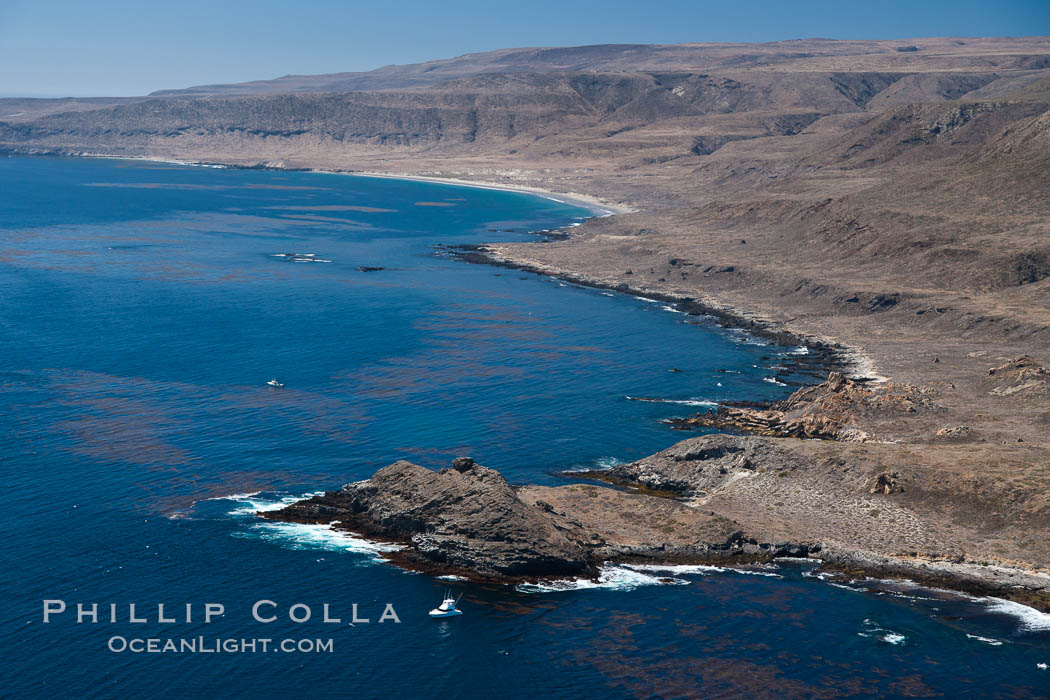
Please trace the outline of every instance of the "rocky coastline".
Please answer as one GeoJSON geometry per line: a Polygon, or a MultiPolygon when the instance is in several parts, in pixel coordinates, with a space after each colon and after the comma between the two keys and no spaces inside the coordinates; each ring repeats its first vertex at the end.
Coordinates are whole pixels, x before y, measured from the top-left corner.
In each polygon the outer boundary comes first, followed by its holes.
{"type": "Polygon", "coordinates": [[[556,487],[512,486],[498,472],[464,457],[455,459],[450,467],[436,471],[402,460],[377,471],[370,479],[346,484],[341,489],[313,496],[275,511],[260,511],[259,516],[278,521],[327,525],[404,547],[387,558],[409,568],[440,574],[458,574],[474,580],[510,583],[569,576],[594,577],[606,562],[659,562],[752,563],[780,557],[805,557],[820,551],[819,543],[761,542],[741,531],[733,520],[694,508],[680,500],[579,483],[556,487]]]}
{"type": "MultiPolygon", "coordinates": [[[[601,276],[540,262],[544,255],[523,254],[514,247],[483,245],[443,249],[461,260],[555,277],[575,285],[610,290],[666,303],[690,315],[782,345],[806,347],[806,352],[792,359],[792,370],[831,378],[776,404],[724,406],[673,422],[672,428],[730,431],[729,441],[756,439],[775,445],[786,442],[810,458],[778,463],[775,450],[751,452],[750,468],[706,492],[670,491],[663,480],[621,469],[584,475],[605,483],[552,488],[534,486],[508,487],[524,504],[532,503],[558,525],[557,549],[528,551],[545,530],[520,529],[516,538],[490,540],[488,535],[460,538],[466,531],[455,525],[452,538],[425,519],[421,531],[347,504],[346,488],[261,516],[275,520],[327,524],[406,547],[385,556],[397,565],[441,575],[452,574],[483,581],[513,582],[570,576],[595,577],[603,562],[692,563],[722,565],[767,562],[782,556],[819,560],[822,573],[850,578],[900,578],[973,595],[1002,597],[1050,612],[1050,573],[1027,557],[990,551],[977,535],[983,524],[959,535],[951,526],[960,516],[944,504],[956,500],[969,516],[983,508],[998,511],[999,501],[982,500],[996,476],[975,480],[978,498],[967,501],[940,480],[942,475],[914,464],[901,468],[900,457],[883,447],[900,444],[901,424],[928,430],[928,437],[903,439],[917,452],[929,441],[960,463],[972,463],[973,455],[959,451],[986,440],[968,425],[945,425],[944,385],[895,383],[875,374],[865,351],[754,312],[747,304],[726,303],[722,297],[695,297],[665,286],[636,283],[629,275],[601,276]],[[618,522],[615,536],[607,537],[605,519],[626,511],[642,522],[669,503],[685,508],[671,524],[629,528],[618,522]],[[908,502],[888,504],[889,523],[870,522],[880,496],[908,502]],[[848,484],[837,473],[845,463],[857,473],[848,484]],[[856,446],[871,446],[867,454],[851,451],[856,446]],[[889,528],[872,537],[872,525],[889,528]],[[801,488],[786,494],[785,486],[801,488]],[[646,500],[622,501],[628,496],[646,500]]],[[[1044,395],[1046,369],[1027,356],[987,370],[991,396],[1044,395]]],[[[584,226],[569,232],[541,232],[550,245],[581,246],[584,226]]],[[[529,243],[530,252],[544,251],[545,243],[529,243]]]]}
{"type": "Polygon", "coordinates": [[[813,561],[821,578],[861,581],[896,578],[977,596],[995,596],[1050,612],[1050,575],[1043,572],[966,561],[964,557],[887,556],[823,538],[773,540],[756,534],[751,527],[708,508],[707,497],[726,484],[753,477],[768,469],[783,472],[799,469],[800,455],[755,438],[715,434],[687,440],[659,454],[609,470],[606,477],[620,487],[631,484],[640,488],[629,490],[599,483],[570,483],[561,486],[511,485],[496,471],[459,457],[449,467],[436,471],[402,460],[378,471],[370,478],[258,515],[271,520],[330,526],[403,547],[383,555],[394,565],[435,575],[454,575],[480,582],[509,584],[567,578],[597,578],[603,565],[621,563],[696,564],[735,567],[766,563],[785,558],[813,561]]]}
{"type": "MultiPolygon", "coordinates": [[[[743,310],[709,300],[651,289],[636,287],[624,282],[610,283],[579,274],[544,267],[502,257],[493,246],[465,244],[452,246],[436,246],[437,251],[467,263],[484,265],[548,276],[577,286],[611,291],[652,301],[662,302],[689,316],[710,321],[722,328],[741,330],[754,337],[778,345],[805,348],[805,352],[781,361],[791,366],[790,372],[805,374],[822,379],[831,371],[843,373],[860,382],[876,379],[866,374],[867,366],[858,350],[841,344],[788,330],[781,324],[769,322],[743,310]]],[[[535,232],[542,239],[536,242],[569,240],[572,236],[571,229],[535,232]]]]}
{"type": "MultiPolygon", "coordinates": [[[[556,575],[548,565],[590,576],[599,562],[632,557],[716,557],[765,544],[819,545],[824,567],[864,575],[904,576],[981,595],[1030,596],[1042,610],[1050,562],[1050,260],[1046,174],[1050,165],[1050,72],[1045,38],[980,40],[925,39],[915,52],[838,42],[792,43],[789,55],[774,47],[678,47],[652,65],[629,55],[582,52],[577,72],[537,65],[512,79],[470,76],[409,91],[377,73],[365,89],[334,95],[160,95],[119,104],[20,103],[0,127],[0,152],[81,155],[104,153],[252,167],[404,174],[552,194],[586,192],[589,203],[623,212],[543,235],[542,242],[498,243],[446,251],[464,260],[521,270],[664,302],[702,322],[722,324],[783,345],[805,346],[793,366],[816,384],[775,405],[728,405],[676,421],[671,428],[730,435],[690,437],[669,450],[565,487],[501,486],[498,500],[515,526],[502,531],[448,505],[440,519],[418,504],[380,497],[405,474],[370,495],[363,485],[273,517],[325,522],[407,545],[393,556],[406,565],[496,577],[556,575]],[[550,531],[549,549],[528,553],[530,538],[550,531]],[[423,511],[411,527],[390,513],[423,511]]],[[[440,477],[450,484],[498,484],[454,470],[440,477]]],[[[415,472],[404,488],[432,477],[415,472]]]]}

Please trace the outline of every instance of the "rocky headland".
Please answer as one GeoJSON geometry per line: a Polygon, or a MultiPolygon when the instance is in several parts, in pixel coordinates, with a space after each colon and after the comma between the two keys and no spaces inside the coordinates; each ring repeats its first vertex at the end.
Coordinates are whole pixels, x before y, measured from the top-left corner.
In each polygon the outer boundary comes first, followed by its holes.
{"type": "Polygon", "coordinates": [[[806,475],[827,470],[810,452],[756,437],[709,435],[686,440],[656,455],[603,472],[579,475],[608,483],[571,483],[561,486],[511,485],[497,472],[463,457],[437,472],[403,460],[377,471],[372,477],[259,515],[272,520],[327,525],[404,547],[385,556],[397,565],[434,574],[455,575],[479,581],[509,583],[571,577],[594,578],[604,563],[699,563],[723,566],[748,565],[786,557],[816,560],[826,574],[850,577],[893,576],[981,595],[996,595],[1050,611],[1050,576],[1045,572],[974,560],[914,517],[902,496],[907,491],[900,473],[873,473],[863,461],[840,459],[833,469],[838,476],[818,491],[807,490],[806,475]],[[777,518],[769,504],[782,508],[790,501],[790,518],[777,518]],[[944,548],[938,554],[927,553],[931,545],[944,548]]]}
{"type": "Polygon", "coordinates": [[[449,468],[434,471],[403,460],[379,470],[371,477],[260,515],[273,520],[313,524],[327,524],[375,539],[402,544],[405,548],[388,556],[397,563],[424,571],[459,574],[478,580],[515,581],[571,576],[594,576],[603,562],[640,560],[747,562],[781,556],[805,556],[820,549],[819,545],[782,542],[761,543],[747,536],[734,521],[680,500],[579,482],[558,487],[511,486],[497,471],[458,457],[449,468]]]}

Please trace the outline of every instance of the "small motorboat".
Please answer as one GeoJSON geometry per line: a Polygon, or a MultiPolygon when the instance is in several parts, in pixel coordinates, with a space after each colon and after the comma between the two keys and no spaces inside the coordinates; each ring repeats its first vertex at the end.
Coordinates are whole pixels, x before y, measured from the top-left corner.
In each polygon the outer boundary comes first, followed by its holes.
{"type": "Polygon", "coordinates": [[[458,602],[458,598],[453,598],[449,590],[445,595],[444,599],[438,608],[432,609],[429,613],[429,617],[440,618],[462,615],[462,611],[458,610],[456,606],[458,602]]]}
{"type": "Polygon", "coordinates": [[[284,387],[284,384],[280,382],[275,378],[267,382],[267,385],[271,387],[281,388],[284,387]]]}

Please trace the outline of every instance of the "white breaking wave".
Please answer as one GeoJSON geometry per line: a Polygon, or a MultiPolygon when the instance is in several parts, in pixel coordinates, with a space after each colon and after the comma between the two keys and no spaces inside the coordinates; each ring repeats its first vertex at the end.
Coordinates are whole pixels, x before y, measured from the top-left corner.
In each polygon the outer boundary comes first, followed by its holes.
{"type": "Polygon", "coordinates": [[[252,492],[248,492],[203,498],[195,500],[194,503],[210,501],[226,500],[237,501],[245,501],[261,493],[261,491],[254,491],[252,492]]]}
{"type": "Polygon", "coordinates": [[[256,538],[295,550],[319,550],[373,555],[372,559],[381,560],[380,553],[396,551],[403,547],[397,545],[377,542],[358,537],[346,531],[334,529],[333,525],[323,525],[277,522],[265,522],[252,525],[247,531],[236,532],[233,536],[244,538],[256,538]]]}
{"type": "Polygon", "coordinates": [[[767,346],[769,343],[747,332],[746,330],[738,328],[730,328],[725,331],[730,338],[742,344],[758,346],[767,346]]]}
{"type": "Polygon", "coordinates": [[[655,576],[626,566],[607,566],[601,568],[597,580],[587,579],[565,579],[533,584],[519,584],[515,590],[526,593],[548,593],[594,589],[608,589],[620,591],[630,591],[642,586],[671,584],[678,585],[685,585],[689,582],[679,578],[655,576]]]}
{"type": "Polygon", "coordinates": [[[780,386],[788,386],[785,383],[780,381],[774,377],[763,377],[763,381],[771,383],[780,386]]]}
{"type": "MultiPolygon", "coordinates": [[[[231,536],[241,538],[255,538],[274,543],[289,549],[300,550],[317,550],[367,554],[379,561],[381,553],[395,551],[404,548],[399,545],[377,542],[360,537],[344,530],[335,529],[336,522],[329,524],[309,524],[272,521],[254,522],[246,529],[233,532],[231,536]]],[[[324,493],[319,491],[298,495],[261,497],[259,492],[218,497],[208,500],[229,500],[238,503],[238,507],[231,509],[227,514],[241,520],[254,516],[259,512],[267,512],[279,510],[293,503],[324,493]]]]}
{"type": "Polygon", "coordinates": [[[1017,618],[1020,622],[1020,626],[1023,631],[1045,631],[1050,630],[1050,615],[1025,605],[1016,602],[994,598],[984,598],[984,602],[988,602],[988,611],[1008,615],[1017,618]]]}
{"type": "Polygon", "coordinates": [[[719,405],[717,402],[703,399],[669,399],[628,396],[623,397],[628,400],[644,402],[661,403],[695,406],[717,407],[719,405]]]}
{"type": "Polygon", "coordinates": [[[783,576],[773,571],[779,567],[774,565],[749,568],[726,567],[711,565],[687,564],[678,565],[662,564],[629,564],[623,566],[646,573],[665,572],[678,576],[683,575],[703,575],[727,572],[746,575],[754,575],[779,578],[783,578],[783,576]]]}
{"type": "Polygon", "coordinates": [[[722,573],[728,570],[724,567],[710,565],[688,564],[682,564],[678,565],[670,564],[628,564],[626,567],[634,570],[647,573],[660,572],[664,572],[676,575],[703,575],[713,573],[722,573]]]}
{"type": "Polygon", "coordinates": [[[617,457],[607,456],[596,458],[592,464],[579,464],[570,469],[563,470],[567,473],[578,472],[589,472],[597,470],[602,471],[627,463],[617,457]]]}
{"type": "Polygon", "coordinates": [[[240,516],[250,516],[260,511],[265,512],[279,510],[298,501],[324,494],[324,490],[300,495],[288,496],[273,498],[259,498],[261,492],[246,494],[236,494],[207,500],[229,500],[239,502],[241,506],[230,511],[229,515],[240,516]]]}
{"type": "Polygon", "coordinates": [[[805,346],[799,346],[792,349],[786,354],[797,355],[805,355],[809,354],[809,349],[805,346]]]}
{"type": "Polygon", "coordinates": [[[893,645],[900,645],[905,643],[907,639],[905,635],[880,627],[877,623],[870,619],[866,618],[863,622],[866,631],[858,632],[858,636],[869,638],[875,638],[883,642],[893,645]]]}
{"type": "Polygon", "coordinates": [[[728,570],[741,574],[763,576],[777,578],[784,578],[780,574],[769,571],[750,569],[734,569],[736,568],[728,570]]]}
{"type": "Polygon", "coordinates": [[[732,573],[783,578],[778,574],[768,571],[695,564],[624,564],[622,565],[605,565],[600,569],[598,579],[565,579],[533,584],[521,584],[516,587],[518,591],[528,593],[546,593],[598,589],[630,591],[642,586],[659,585],[686,585],[690,582],[682,576],[699,576],[715,574],[732,573]]]}

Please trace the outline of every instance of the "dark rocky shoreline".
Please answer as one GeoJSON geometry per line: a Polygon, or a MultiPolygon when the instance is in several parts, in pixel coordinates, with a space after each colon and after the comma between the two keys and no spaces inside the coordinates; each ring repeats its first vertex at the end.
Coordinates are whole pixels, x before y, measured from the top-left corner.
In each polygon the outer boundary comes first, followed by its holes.
{"type": "Polygon", "coordinates": [[[299,501],[279,510],[258,513],[266,519],[311,524],[326,524],[381,541],[403,545],[403,549],[386,555],[390,561],[408,568],[436,574],[454,574],[478,581],[513,583],[570,576],[595,577],[601,564],[613,562],[708,563],[724,565],[767,562],[777,557],[805,557],[820,551],[818,543],[761,542],[738,529],[736,523],[677,501],[594,486],[513,487],[496,471],[476,464],[471,458],[457,458],[450,467],[436,472],[403,460],[377,471],[371,479],[347,484],[340,489],[299,501]],[[584,492],[585,498],[611,501],[596,512],[575,512],[564,509],[559,490],[584,492]],[[687,527],[676,533],[668,532],[668,516],[687,527]],[[627,524],[642,515],[650,522],[627,524]]]}
{"type": "MultiPolygon", "coordinates": [[[[781,372],[807,375],[822,381],[832,371],[847,374],[856,374],[856,368],[847,347],[794,333],[775,324],[763,322],[727,308],[706,303],[695,298],[639,289],[625,283],[607,284],[577,275],[554,272],[530,265],[501,259],[493,254],[488,245],[465,244],[452,246],[434,246],[442,252],[464,262],[515,270],[551,277],[577,286],[611,291],[667,304],[693,318],[709,320],[711,324],[726,329],[741,330],[756,338],[781,346],[806,347],[806,353],[778,359],[778,363],[787,368],[781,372]]],[[[565,240],[572,237],[571,228],[553,231],[533,232],[546,240],[565,240]]],[[[868,381],[867,377],[857,376],[855,381],[868,381]]]]}
{"type": "MultiPolygon", "coordinates": [[[[676,421],[672,427],[711,429],[730,432],[686,440],[657,455],[611,469],[564,476],[596,482],[555,487],[511,486],[496,472],[462,458],[438,473],[401,461],[377,473],[374,478],[261,516],[277,520],[328,524],[405,547],[384,557],[395,565],[435,575],[456,575],[479,582],[518,583],[569,577],[597,578],[601,565],[623,563],[697,564],[729,567],[766,563],[785,557],[814,561],[823,575],[848,581],[900,579],[977,596],[1000,597],[1050,612],[1050,577],[1024,567],[996,566],[956,552],[941,555],[900,550],[888,554],[874,542],[839,540],[819,524],[784,536],[784,528],[749,522],[738,506],[705,511],[709,499],[739,478],[791,483],[797,475],[825,471],[834,461],[860,473],[850,487],[875,498],[901,496],[907,479],[899,473],[875,471],[866,458],[825,459],[820,463],[796,449],[800,442],[863,443],[878,438],[859,427],[874,419],[943,411],[927,388],[892,383],[874,387],[844,346],[793,333],[778,326],[691,298],[637,289],[625,283],[610,284],[501,259],[484,246],[437,246],[459,260],[554,277],[575,285],[618,292],[669,304],[689,315],[784,346],[805,346],[807,353],[777,359],[790,372],[823,379],[778,402],[740,402],[676,421]],[[433,479],[454,474],[476,483],[433,499],[433,479]],[[486,505],[480,512],[464,506],[480,499],[486,505]]],[[[853,526],[870,531],[861,511],[851,515],[853,526]]],[[[852,494],[848,490],[832,498],[831,503],[848,502],[852,494]]],[[[561,240],[557,232],[539,232],[548,240],[561,240]]],[[[769,490],[776,499],[779,482],[769,490]]]]}
{"type": "Polygon", "coordinates": [[[959,559],[932,560],[881,555],[818,540],[770,540],[750,533],[743,525],[696,502],[703,494],[760,469],[795,469],[799,455],[764,442],[761,438],[712,435],[683,442],[658,455],[610,470],[607,475],[621,485],[638,485],[636,492],[601,485],[575,484],[554,487],[512,486],[497,472],[466,458],[455,459],[451,467],[436,472],[402,460],[368,478],[261,515],[270,520],[329,525],[377,540],[402,545],[402,549],[384,555],[394,565],[434,575],[454,575],[480,582],[509,584],[567,578],[597,578],[603,564],[699,564],[732,567],[768,563],[782,557],[814,561],[827,577],[853,581],[894,578],[979,596],[1001,597],[1050,612],[1050,581],[1031,572],[984,566],[959,559]],[[665,495],[650,493],[659,486],[665,495]]]}

